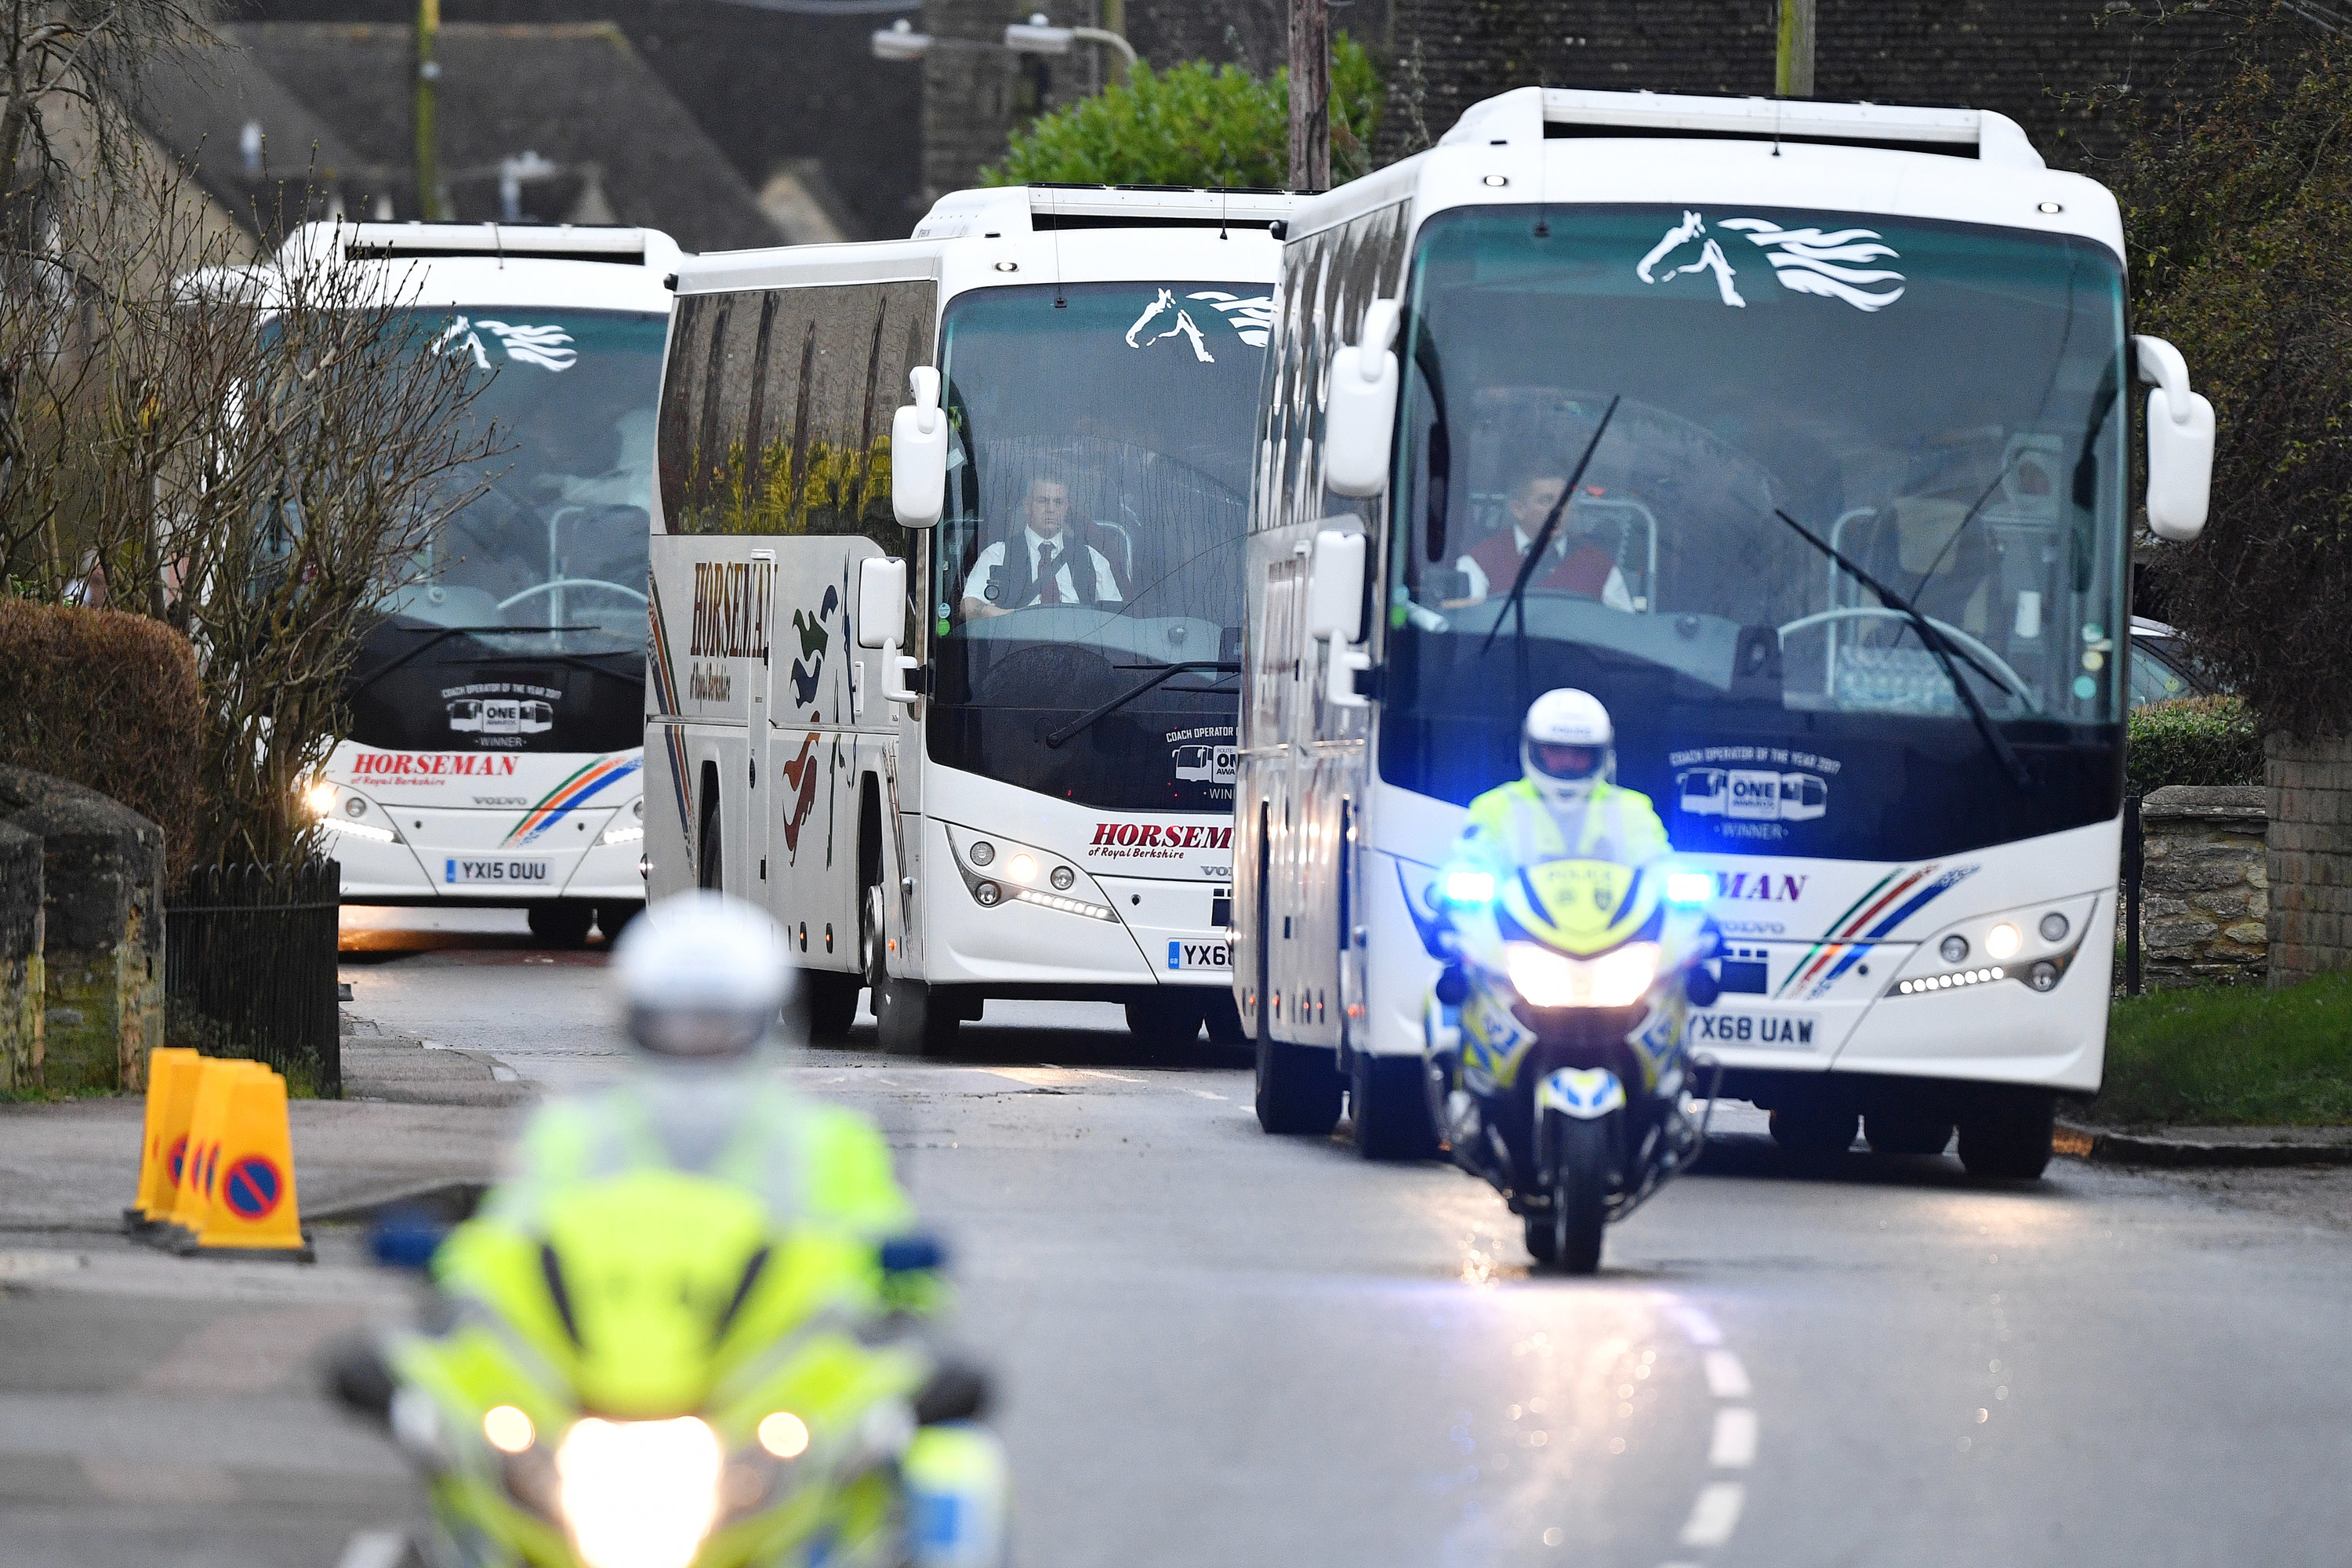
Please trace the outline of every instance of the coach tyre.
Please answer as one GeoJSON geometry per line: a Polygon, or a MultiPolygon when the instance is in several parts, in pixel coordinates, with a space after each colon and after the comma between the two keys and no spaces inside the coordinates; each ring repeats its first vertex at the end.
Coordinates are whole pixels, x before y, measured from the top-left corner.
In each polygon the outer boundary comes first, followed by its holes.
{"type": "Polygon", "coordinates": [[[579,948],[586,943],[594,917],[594,905],[584,901],[564,900],[530,905],[527,912],[527,921],[531,933],[546,945],[560,948],[579,948]]]}
{"type": "Polygon", "coordinates": [[[1127,1026],[1139,1045],[1150,1050],[1178,1050],[1196,1043],[1202,1026],[1204,1010],[1199,993],[1171,987],[1150,996],[1125,1003],[1127,1026]]]}
{"type": "Polygon", "coordinates": [[[1356,1145],[1363,1158],[1376,1160],[1419,1160],[1433,1157],[1437,1152],[1437,1141],[1422,1080],[1423,1062],[1419,1057],[1376,1057],[1360,1050],[1352,1054],[1349,1079],[1350,1112],[1356,1145]]]}
{"type": "Polygon", "coordinates": [[[1820,1163],[1836,1160],[1849,1150],[1858,1131],[1859,1112],[1844,1103],[1800,1100],[1774,1107],[1769,1115],[1769,1131],[1776,1144],[1799,1163],[1820,1163]]]}
{"type": "Polygon", "coordinates": [[[823,1040],[839,1040],[846,1037],[856,1018],[858,999],[865,984],[864,974],[804,970],[803,979],[805,988],[807,1021],[812,1038],[823,1040]]]}
{"type": "Polygon", "coordinates": [[[1872,1152],[1880,1155],[1935,1156],[1942,1154],[1952,1140],[1954,1121],[1948,1110],[1911,1105],[1871,1109],[1864,1118],[1864,1133],[1872,1152]]]}
{"type": "Polygon", "coordinates": [[[1963,1103],[1958,1120],[1958,1153],[1966,1172],[1977,1178],[2039,1179],[2051,1158],[2056,1097],[2047,1090],[1992,1088],[1981,1090],[1963,1103]]]}

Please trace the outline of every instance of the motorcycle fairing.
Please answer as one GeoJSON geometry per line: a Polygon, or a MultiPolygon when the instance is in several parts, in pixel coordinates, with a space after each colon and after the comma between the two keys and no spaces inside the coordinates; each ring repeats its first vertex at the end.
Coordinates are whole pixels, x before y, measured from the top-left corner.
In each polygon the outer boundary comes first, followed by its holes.
{"type": "Polygon", "coordinates": [[[1525,867],[1497,887],[1496,922],[1505,940],[1533,939],[1580,960],[1595,957],[1642,935],[1662,916],[1661,878],[1615,862],[1564,858],[1525,867]]]}
{"type": "Polygon", "coordinates": [[[737,1185],[656,1168],[579,1184],[553,1196],[533,1233],[489,1215],[459,1227],[436,1260],[436,1274],[457,1305],[446,1332],[404,1336],[392,1346],[392,1363],[405,1393],[429,1400],[438,1436],[433,1491],[443,1556],[463,1563],[577,1568],[553,1500],[551,1451],[576,1419],[590,1414],[622,1419],[698,1415],[715,1430],[727,1455],[720,1514],[694,1560],[695,1566],[897,1563],[899,1507],[886,1453],[876,1452],[871,1414],[910,1402],[929,1365],[919,1345],[860,1331],[883,1317],[876,1250],[868,1240],[808,1226],[778,1233],[766,1206],[737,1185]],[[520,1456],[498,1453],[484,1440],[482,1413],[509,1404],[527,1414],[540,1439],[520,1456]],[[807,1451],[788,1462],[770,1456],[758,1441],[759,1422],[777,1410],[800,1415],[811,1434],[807,1451]]]}
{"type": "Polygon", "coordinates": [[[1546,1110],[1555,1110],[1578,1120],[1593,1121],[1627,1106],[1625,1089],[1616,1074],[1606,1068],[1560,1068],[1547,1075],[1537,1087],[1536,1108],[1538,1117],[1546,1110]]]}

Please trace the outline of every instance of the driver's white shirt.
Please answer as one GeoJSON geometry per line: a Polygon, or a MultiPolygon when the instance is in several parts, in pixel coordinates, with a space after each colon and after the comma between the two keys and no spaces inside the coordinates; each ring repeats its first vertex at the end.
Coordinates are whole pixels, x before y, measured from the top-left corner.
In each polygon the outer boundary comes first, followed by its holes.
{"type": "MultiPolygon", "coordinates": [[[[1612,565],[1603,588],[1601,603],[1608,607],[1630,614],[1634,608],[1629,588],[1620,569],[1612,565]]],[[[1456,569],[1465,573],[1470,583],[1469,598],[1475,601],[1486,599],[1491,585],[1482,568],[1471,556],[1465,554],[1457,559],[1456,569]]],[[[1534,539],[1514,521],[1513,531],[1517,552],[1524,558],[1534,539]]],[[[1556,531],[1551,552],[1556,560],[1564,558],[1571,541],[1556,531]]]]}
{"type": "MultiPolygon", "coordinates": [[[[1027,547],[1034,593],[1027,605],[1038,605],[1042,599],[1042,585],[1034,583],[1040,551],[1051,542],[1063,545],[1062,560],[1055,580],[1063,604],[1083,605],[1097,598],[1108,603],[1121,602],[1116,578],[1105,555],[1089,546],[1084,547],[1093,568],[1099,595],[1082,595],[1074,579],[1071,565],[1076,542],[1066,528],[1050,540],[1024,525],[1024,538],[1027,547]]],[[[1001,541],[982,550],[964,584],[963,598],[994,605],[986,593],[1005,559],[1005,542],[1001,541]]],[[[1026,605],[995,605],[997,608],[1013,609],[1026,605]]]]}

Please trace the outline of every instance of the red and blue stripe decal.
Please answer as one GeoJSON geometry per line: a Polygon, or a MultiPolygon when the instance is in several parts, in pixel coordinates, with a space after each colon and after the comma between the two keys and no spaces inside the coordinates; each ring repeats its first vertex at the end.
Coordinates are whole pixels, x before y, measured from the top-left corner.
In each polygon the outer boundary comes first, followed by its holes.
{"type": "Polygon", "coordinates": [[[1973,865],[1945,868],[1934,863],[1915,868],[1890,872],[1831,923],[1830,933],[1805,954],[1774,994],[1801,1000],[1818,1000],[1845,973],[1868,956],[1872,944],[1885,938],[1918,910],[1979,868],[1973,865]]]}
{"type": "Polygon", "coordinates": [[[530,843],[573,811],[590,805],[595,796],[642,770],[642,755],[604,757],[592,762],[567,778],[520,819],[504,841],[506,846],[530,843]]]}

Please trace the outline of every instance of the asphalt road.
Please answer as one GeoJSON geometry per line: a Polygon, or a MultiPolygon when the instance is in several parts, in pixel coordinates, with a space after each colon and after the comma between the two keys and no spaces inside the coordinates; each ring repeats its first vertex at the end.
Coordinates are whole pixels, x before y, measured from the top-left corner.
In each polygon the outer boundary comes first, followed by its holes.
{"type": "MultiPolygon", "coordinates": [[[[1827,1176],[1789,1171],[1742,1106],[1704,1166],[1610,1235],[1604,1275],[1579,1283],[1530,1276],[1515,1225],[1486,1189],[1444,1167],[1367,1165],[1339,1140],[1267,1139],[1251,1117],[1249,1074],[1210,1055],[1174,1063],[1139,1059],[1108,1008],[994,1005],[950,1064],[887,1058],[868,1048],[799,1054],[780,1070],[881,1121],[919,1202],[956,1249],[961,1335],[995,1365],[1021,1487],[1020,1560],[1034,1568],[1198,1564],[1964,1564],[2337,1563],[2352,1533],[2351,1226],[2336,1185],[2321,1202],[2241,1204],[2224,1190],[2060,1162],[2040,1184],[1971,1184],[1953,1161],[1851,1157],[1827,1176]]],[[[237,1467],[80,1463],[70,1479],[96,1512],[44,1511],[35,1532],[0,1524],[0,1563],[223,1564],[331,1562],[335,1540],[397,1521],[405,1505],[376,1454],[330,1414],[301,1414],[291,1376],[277,1384],[286,1420],[361,1444],[307,1500],[249,1479],[236,1510],[237,1467]],[[201,1537],[133,1527],[172,1514],[140,1486],[215,1490],[201,1537]]],[[[394,936],[346,960],[357,1011],[395,1028],[486,1051],[549,1086],[586,1087],[623,1068],[592,955],[543,955],[510,931],[394,936]]],[[[28,1418],[89,1425],[117,1394],[39,1393],[24,1370],[44,1344],[84,1347],[51,1367],[92,1366],[103,1335],[157,1331],[154,1297],[39,1289],[33,1280],[0,1305],[0,1509],[18,1506],[4,1478],[28,1418]]],[[[381,1286],[354,1267],[334,1302],[275,1306],[285,1353],[271,1354],[267,1328],[222,1327],[216,1300],[163,1359],[201,1385],[207,1332],[274,1376],[326,1317],[351,1318],[381,1286]]]]}

